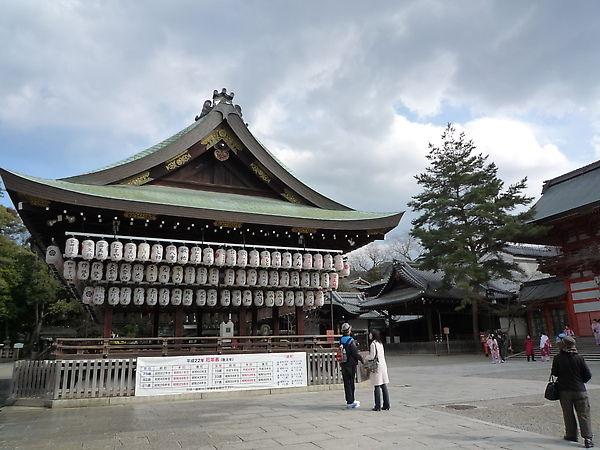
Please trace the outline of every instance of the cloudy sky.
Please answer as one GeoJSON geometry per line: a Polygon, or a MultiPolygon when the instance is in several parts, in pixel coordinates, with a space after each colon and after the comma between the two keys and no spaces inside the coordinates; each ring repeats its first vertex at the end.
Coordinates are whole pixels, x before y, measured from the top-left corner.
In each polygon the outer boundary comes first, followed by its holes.
{"type": "MultiPolygon", "coordinates": [[[[420,190],[413,177],[425,170],[429,142],[436,143],[448,121],[458,126],[499,168],[500,177],[508,184],[528,176],[528,194],[539,199],[543,181],[600,159],[600,2],[593,0],[570,2],[562,0],[382,0],[375,2],[351,0],[264,1],[260,0],[3,0],[0,24],[0,167],[31,175],[57,179],[99,168],[149,147],[191,124],[214,89],[233,91],[252,133],[300,178],[324,194],[355,209],[382,212],[407,210],[406,202],[420,190]]],[[[402,220],[399,232],[410,229],[410,213],[402,220]]],[[[6,196],[1,204],[11,205],[6,196]]]]}

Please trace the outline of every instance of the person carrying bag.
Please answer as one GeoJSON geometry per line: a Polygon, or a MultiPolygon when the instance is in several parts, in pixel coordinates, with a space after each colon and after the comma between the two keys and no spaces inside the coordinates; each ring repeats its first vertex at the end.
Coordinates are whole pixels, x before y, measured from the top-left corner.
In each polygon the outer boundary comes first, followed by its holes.
{"type": "Polygon", "coordinates": [[[390,405],[389,394],[387,386],[389,380],[384,348],[381,342],[380,334],[378,330],[373,330],[368,334],[371,341],[369,354],[366,359],[366,367],[370,361],[375,370],[370,370],[370,377],[371,385],[374,386],[374,404],[373,411],[390,410],[390,405]],[[381,396],[383,393],[383,406],[381,403],[381,396]]]}

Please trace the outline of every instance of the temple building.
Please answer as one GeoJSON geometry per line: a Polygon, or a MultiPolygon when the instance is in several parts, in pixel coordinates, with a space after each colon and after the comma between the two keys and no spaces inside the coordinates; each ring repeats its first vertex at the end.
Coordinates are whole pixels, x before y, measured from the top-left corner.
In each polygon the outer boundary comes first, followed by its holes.
{"type": "Polygon", "coordinates": [[[254,137],[243,120],[241,108],[233,103],[233,93],[215,91],[193,123],[171,137],[139,153],[103,168],[63,179],[47,179],[24,175],[4,168],[0,170],[5,187],[19,214],[46,260],[70,291],[103,326],[103,337],[110,337],[117,325],[147,324],[146,336],[157,336],[162,332],[176,336],[218,333],[218,324],[231,318],[237,335],[258,335],[261,323],[269,322],[273,334],[279,334],[283,317],[294,317],[292,333],[303,335],[305,311],[323,306],[328,292],[336,290],[340,277],[350,273],[344,254],[378,239],[398,225],[403,213],[374,213],[357,211],[324,196],[300,181],[254,137]]]}

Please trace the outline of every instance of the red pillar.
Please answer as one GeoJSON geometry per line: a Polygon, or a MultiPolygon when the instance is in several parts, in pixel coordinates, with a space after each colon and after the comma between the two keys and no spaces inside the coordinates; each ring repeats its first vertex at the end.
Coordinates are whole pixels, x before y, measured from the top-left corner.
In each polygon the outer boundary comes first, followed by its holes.
{"type": "Polygon", "coordinates": [[[272,306],[272,323],[273,335],[277,336],[278,335],[280,334],[279,313],[279,308],[278,306],[274,306],[273,308],[272,306]]]}

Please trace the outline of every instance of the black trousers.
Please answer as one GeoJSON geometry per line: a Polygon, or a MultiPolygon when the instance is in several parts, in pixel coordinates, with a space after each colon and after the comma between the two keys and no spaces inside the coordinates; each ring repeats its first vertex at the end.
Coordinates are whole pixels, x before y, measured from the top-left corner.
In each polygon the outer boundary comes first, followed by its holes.
{"type": "Polygon", "coordinates": [[[343,379],[346,402],[348,404],[354,403],[355,399],[355,386],[356,370],[356,366],[342,366],[342,375],[343,379]]]}

